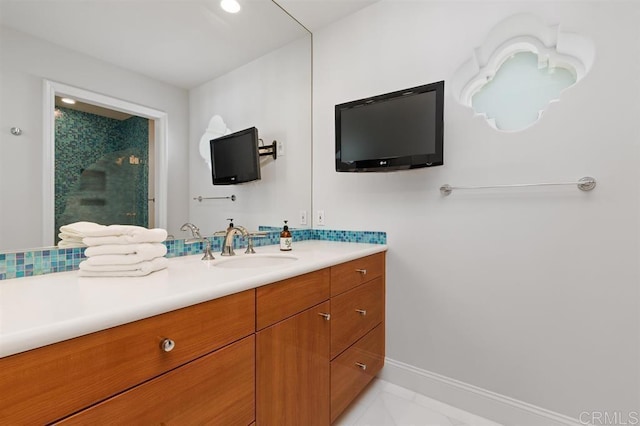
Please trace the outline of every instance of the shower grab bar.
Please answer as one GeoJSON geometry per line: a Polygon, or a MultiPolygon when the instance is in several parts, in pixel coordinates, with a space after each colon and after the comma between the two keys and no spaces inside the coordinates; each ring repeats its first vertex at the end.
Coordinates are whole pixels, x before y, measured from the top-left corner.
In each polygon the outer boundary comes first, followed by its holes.
{"type": "Polygon", "coordinates": [[[577,185],[578,190],[586,191],[590,191],[594,189],[596,185],[596,179],[592,177],[583,177],[577,181],[571,182],[554,182],[542,183],[520,184],[489,185],[483,186],[452,186],[448,184],[442,185],[440,189],[441,194],[445,196],[450,195],[454,189],[470,190],[477,189],[509,188],[526,187],[548,186],[569,185],[577,185]]]}
{"type": "Polygon", "coordinates": [[[203,200],[222,199],[229,199],[232,201],[236,201],[236,196],[234,195],[230,195],[232,196],[220,197],[201,197],[203,196],[194,197],[193,200],[197,200],[198,202],[202,202],[203,200]]]}

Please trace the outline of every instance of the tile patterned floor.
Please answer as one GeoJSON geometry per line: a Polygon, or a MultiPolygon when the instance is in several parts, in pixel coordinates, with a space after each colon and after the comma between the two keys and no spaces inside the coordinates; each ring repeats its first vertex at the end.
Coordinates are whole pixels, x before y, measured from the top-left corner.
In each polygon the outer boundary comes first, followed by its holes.
{"type": "Polygon", "coordinates": [[[496,423],[448,405],[379,379],[375,379],[350,407],[333,425],[339,426],[501,426],[496,423]]]}

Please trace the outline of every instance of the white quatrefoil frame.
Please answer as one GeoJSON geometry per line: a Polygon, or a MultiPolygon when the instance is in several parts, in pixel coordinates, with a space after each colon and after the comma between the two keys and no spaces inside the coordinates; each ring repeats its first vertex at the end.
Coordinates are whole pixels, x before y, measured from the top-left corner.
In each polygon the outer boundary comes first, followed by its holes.
{"type": "MultiPolygon", "coordinates": [[[[473,109],[477,114],[485,117],[489,125],[498,130],[494,117],[488,117],[483,112],[475,111],[473,104],[473,97],[492,81],[502,66],[515,55],[522,52],[535,53],[538,58],[538,68],[562,68],[573,74],[576,85],[589,71],[595,58],[595,48],[592,41],[578,34],[562,31],[558,25],[548,26],[535,16],[528,14],[519,14],[510,17],[496,25],[490,32],[482,45],[474,49],[472,57],[457,70],[452,79],[452,89],[454,97],[463,105],[473,109]]],[[[559,101],[559,98],[552,97],[542,109],[537,111],[537,118],[523,128],[529,127],[538,121],[549,103],[559,101]]]]}

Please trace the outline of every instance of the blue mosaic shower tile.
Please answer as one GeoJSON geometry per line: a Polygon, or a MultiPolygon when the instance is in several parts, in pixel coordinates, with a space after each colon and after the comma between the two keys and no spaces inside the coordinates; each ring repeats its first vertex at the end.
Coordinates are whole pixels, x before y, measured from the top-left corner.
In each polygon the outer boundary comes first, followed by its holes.
{"type": "Polygon", "coordinates": [[[61,225],[77,221],[79,217],[103,224],[121,223],[124,213],[130,224],[148,226],[148,137],[149,119],[134,117],[124,120],[117,120],[66,108],[57,108],[58,112],[55,124],[55,171],[55,229],[58,230],[61,225]],[[118,188],[128,188],[130,191],[118,191],[118,188]],[[127,212],[122,210],[125,203],[127,212]]]}

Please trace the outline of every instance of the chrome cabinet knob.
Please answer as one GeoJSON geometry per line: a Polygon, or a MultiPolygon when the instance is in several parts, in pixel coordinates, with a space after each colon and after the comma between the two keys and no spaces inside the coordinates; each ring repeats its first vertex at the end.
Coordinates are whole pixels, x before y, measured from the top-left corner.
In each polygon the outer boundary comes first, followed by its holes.
{"type": "Polygon", "coordinates": [[[356,361],[355,365],[364,371],[364,370],[368,369],[367,368],[366,364],[361,363],[357,362],[356,361]]]}
{"type": "Polygon", "coordinates": [[[325,320],[329,321],[331,316],[329,313],[319,313],[318,315],[323,317],[325,320]]]}
{"type": "Polygon", "coordinates": [[[362,316],[364,316],[368,313],[366,312],[368,311],[360,309],[356,309],[354,310],[362,316]]]}
{"type": "Polygon", "coordinates": [[[165,352],[169,352],[173,350],[175,347],[175,343],[173,340],[166,338],[162,340],[160,345],[162,350],[165,352]]]}
{"type": "Polygon", "coordinates": [[[363,275],[366,275],[367,274],[367,270],[365,269],[356,269],[356,272],[358,272],[363,275]]]}

